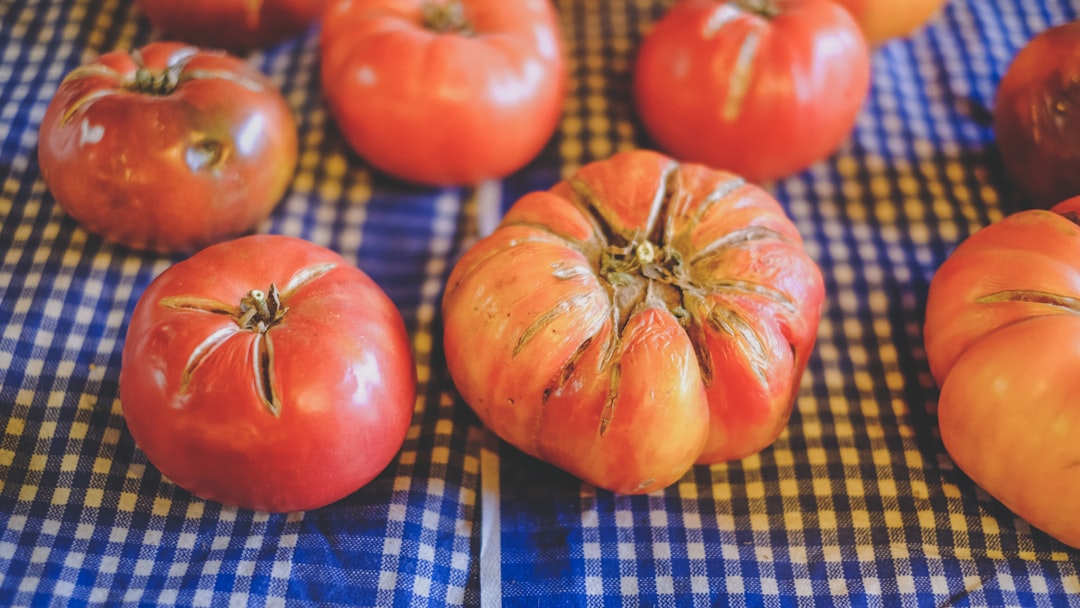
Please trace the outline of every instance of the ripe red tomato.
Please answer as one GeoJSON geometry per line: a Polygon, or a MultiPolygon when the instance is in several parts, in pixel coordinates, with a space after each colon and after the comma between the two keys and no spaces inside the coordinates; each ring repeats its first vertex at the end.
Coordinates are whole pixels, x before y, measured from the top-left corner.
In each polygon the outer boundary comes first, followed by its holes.
{"type": "Polygon", "coordinates": [[[750,1],[683,0],[671,8],[644,38],[633,73],[634,103],[646,130],[662,149],[685,161],[698,162],[739,174],[753,181],[765,181],[791,175],[832,154],[849,135],[869,90],[869,49],[857,24],[846,10],[827,0],[750,1]]]}
{"type": "Polygon", "coordinates": [[[202,51],[176,43],[152,43],[133,53],[110,52],[70,73],[61,83],[44,116],[39,135],[39,160],[44,180],[60,206],[88,230],[125,246],[167,252],[189,251],[248,231],[267,217],[286,191],[297,163],[297,127],[289,106],[270,80],[245,62],[223,53],[202,51]]]}
{"type": "Polygon", "coordinates": [[[120,398],[125,421],[138,446],[165,477],[202,498],[246,508],[279,512],[313,509],[347,496],[376,477],[400,450],[411,418],[416,390],[415,368],[406,329],[399,311],[376,283],[337,254],[301,239],[257,234],[213,245],[168,268],[148,286],[135,307],[124,344],[120,377],[120,398]]]}
{"type": "Polygon", "coordinates": [[[449,0],[443,3],[426,0],[339,0],[330,7],[322,31],[322,87],[332,113],[347,142],[376,169],[405,180],[427,184],[469,184],[510,174],[531,161],[551,138],[561,114],[566,82],[565,65],[557,19],[549,0],[449,0]]]}
{"type": "Polygon", "coordinates": [[[712,463],[746,457],[770,445],[786,425],[816,333],[823,299],[822,274],[803,249],[801,237],[775,198],[735,176],[646,151],[631,151],[586,165],[573,177],[544,192],[534,192],[517,201],[496,230],[467,251],[453,269],[443,298],[444,346],[450,374],[462,397],[494,432],[523,451],[562,468],[595,485],[621,493],[646,493],[675,483],[695,463],[712,463]]]}
{"type": "Polygon", "coordinates": [[[330,0],[137,0],[137,5],[153,25],[171,37],[197,45],[227,49],[238,52],[267,47],[301,34],[320,18],[330,0]]]}
{"type": "Polygon", "coordinates": [[[1072,22],[1048,29],[1036,36],[1016,55],[999,85],[995,99],[994,128],[1002,159],[1010,175],[1036,206],[1046,207],[1072,196],[1080,195],[1080,70],[1080,22],[1072,22]]]}
{"type": "Polygon", "coordinates": [[[860,25],[869,42],[875,46],[891,39],[910,35],[924,25],[939,12],[947,0],[905,0],[901,2],[894,0],[833,0],[849,10],[860,25]]]}
{"type": "Polygon", "coordinates": [[[928,296],[924,337],[931,372],[941,388],[938,411],[942,441],[958,467],[1015,513],[1068,545],[1080,548],[1080,443],[1080,402],[1076,397],[1080,389],[1080,231],[1080,200],[1078,196],[1048,210],[1032,209],[1013,214],[973,234],[952,253],[933,277],[928,296]]]}

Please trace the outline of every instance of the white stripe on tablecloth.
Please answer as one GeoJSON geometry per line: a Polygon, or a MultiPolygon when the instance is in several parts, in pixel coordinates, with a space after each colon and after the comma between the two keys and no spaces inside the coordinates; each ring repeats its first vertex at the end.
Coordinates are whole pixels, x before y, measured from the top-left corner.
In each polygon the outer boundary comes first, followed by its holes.
{"type": "Polygon", "coordinates": [[[498,450],[498,437],[490,430],[485,430],[480,462],[481,494],[480,595],[483,608],[496,608],[501,606],[501,531],[499,459],[498,450]]]}
{"type": "MultiPolygon", "coordinates": [[[[489,429],[485,429],[480,463],[481,493],[481,508],[480,583],[481,605],[485,608],[497,608],[501,606],[502,594],[501,565],[501,532],[499,458],[498,452],[499,438],[489,429]]],[[[502,217],[501,181],[490,180],[480,183],[475,190],[476,227],[478,239],[488,235],[495,229],[502,217]]]]}

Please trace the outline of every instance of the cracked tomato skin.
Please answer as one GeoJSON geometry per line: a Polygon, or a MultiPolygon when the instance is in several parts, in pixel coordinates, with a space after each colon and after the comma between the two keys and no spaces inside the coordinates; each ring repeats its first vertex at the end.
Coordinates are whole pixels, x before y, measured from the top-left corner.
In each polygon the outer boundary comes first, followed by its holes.
{"type": "Polygon", "coordinates": [[[320,19],[330,0],[137,0],[137,5],[153,25],[171,38],[202,46],[226,49],[237,53],[267,47],[300,35],[320,19]]]}
{"type": "Polygon", "coordinates": [[[377,170],[406,181],[432,185],[469,185],[510,174],[534,159],[551,138],[561,116],[567,76],[558,21],[550,0],[336,0],[327,13],[321,36],[321,83],[330,111],[348,144],[377,170]]]}
{"type": "Polygon", "coordinates": [[[272,82],[246,62],[225,53],[204,51],[180,43],[163,42],[146,45],[136,52],[110,52],[66,75],[49,105],[40,128],[38,157],[44,181],[60,206],[90,232],[127,247],[162,252],[189,252],[249,231],[269,216],[288,188],[298,160],[297,127],[290,108],[272,82]]]}
{"type": "Polygon", "coordinates": [[[942,442],[957,466],[986,491],[1023,519],[1068,545],[1080,548],[1080,453],[1080,374],[1080,238],[1080,199],[1070,198],[1049,210],[1031,209],[1015,213],[980,230],[961,243],[935,273],[929,288],[923,337],[930,369],[941,390],[937,407],[942,442]]]}
{"type": "Polygon", "coordinates": [[[870,51],[857,23],[846,10],[829,0],[680,0],[655,24],[640,46],[633,74],[633,102],[647,132],[664,151],[683,161],[700,163],[736,173],[756,183],[790,176],[831,155],[849,137],[870,87],[870,51]]]}
{"type": "Polygon", "coordinates": [[[654,152],[632,150],[589,165],[548,191],[531,193],[515,203],[496,230],[468,250],[453,268],[443,300],[444,346],[449,370],[460,395],[495,433],[524,452],[551,463],[596,486],[623,493],[647,493],[673,484],[695,463],[713,463],[747,457],[772,444],[787,423],[817,331],[824,291],[820,270],[803,249],[801,237],[777,201],[761,189],[733,175],[694,164],[681,164],[654,152]]]}
{"type": "Polygon", "coordinates": [[[349,495],[375,478],[399,452],[412,416],[416,388],[415,367],[405,325],[395,305],[368,276],[335,253],[304,240],[283,236],[255,235],[211,246],[167,269],[149,285],[136,304],[125,339],[120,378],[120,398],[125,421],[138,446],[165,477],[198,496],[229,505],[271,512],[288,512],[318,508],[349,495]]]}

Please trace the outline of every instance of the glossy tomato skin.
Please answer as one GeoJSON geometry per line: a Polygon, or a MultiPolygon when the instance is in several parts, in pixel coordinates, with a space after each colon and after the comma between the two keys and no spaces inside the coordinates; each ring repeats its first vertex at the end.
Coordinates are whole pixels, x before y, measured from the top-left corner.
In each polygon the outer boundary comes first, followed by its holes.
{"type": "Polygon", "coordinates": [[[88,230],[114,242],[135,248],[166,252],[188,252],[251,230],[271,213],[288,188],[297,162],[297,128],[291,110],[278,90],[264,75],[235,57],[175,43],[152,43],[133,53],[111,52],[70,73],[62,82],[45,113],[39,135],[39,161],[45,183],[63,209],[88,230]]]}
{"type": "Polygon", "coordinates": [[[322,30],[322,87],[332,114],[349,145],[378,170],[407,181],[438,185],[473,184],[485,179],[502,177],[524,166],[538,154],[551,137],[560,118],[566,85],[566,70],[558,22],[550,1],[463,0],[440,5],[460,8],[459,13],[434,10],[440,4],[421,0],[336,0],[329,10],[322,30]]]}
{"type": "Polygon", "coordinates": [[[880,45],[892,39],[911,35],[940,13],[947,0],[905,0],[901,3],[894,0],[833,0],[849,10],[861,27],[870,45],[880,45]]]}
{"type": "Polygon", "coordinates": [[[120,398],[125,421],[138,446],[165,477],[202,498],[240,507],[275,512],[315,509],[344,497],[370,482],[392,461],[402,445],[412,414],[416,389],[415,366],[405,325],[395,305],[368,276],[335,253],[303,240],[281,236],[253,235],[211,246],[168,268],[148,286],[135,307],[124,343],[120,381],[120,398]],[[272,302],[273,284],[281,306],[268,306],[269,316],[248,312],[255,290],[272,302]]]}
{"type": "Polygon", "coordinates": [[[1070,546],[1080,547],[1080,523],[1075,516],[1080,507],[1080,403],[1076,398],[1080,381],[1080,264],[1080,197],[1056,205],[1052,210],[1033,209],[1013,214],[973,234],[952,253],[933,277],[928,295],[924,339],[931,372],[941,389],[937,411],[944,445],[958,467],[1020,517],[1070,546]]]}
{"type": "Polygon", "coordinates": [[[803,250],[800,236],[775,198],[731,174],[677,162],[655,152],[633,151],[586,165],[574,176],[546,191],[529,194],[515,203],[496,230],[467,251],[453,269],[443,298],[444,344],[449,370],[460,395],[497,435],[527,453],[554,464],[599,487],[622,493],[647,493],[675,483],[695,463],[713,463],[745,457],[771,445],[786,425],[816,333],[824,293],[820,270],[803,250]]]}
{"type": "Polygon", "coordinates": [[[1033,38],[1013,59],[1000,83],[995,97],[994,118],[994,131],[1002,158],[1008,172],[1035,206],[1046,207],[1070,197],[1080,195],[1080,65],[1080,22],[1072,22],[1048,29],[1033,38]]]}
{"type": "Polygon", "coordinates": [[[728,170],[757,182],[786,177],[828,157],[849,137],[870,87],[869,46],[849,12],[828,0],[791,0],[763,3],[768,9],[749,8],[761,2],[698,0],[680,0],[657,22],[642,42],[633,73],[633,101],[646,130],[660,147],[678,159],[728,170]]]}
{"type": "Polygon", "coordinates": [[[320,19],[330,0],[137,0],[138,7],[155,27],[171,38],[199,46],[225,49],[238,53],[267,47],[300,35],[320,19]]]}

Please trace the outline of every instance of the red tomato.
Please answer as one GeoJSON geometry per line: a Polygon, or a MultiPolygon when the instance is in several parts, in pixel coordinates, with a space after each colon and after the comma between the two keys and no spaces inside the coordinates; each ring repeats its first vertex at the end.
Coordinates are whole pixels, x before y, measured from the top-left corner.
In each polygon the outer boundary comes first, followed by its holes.
{"type": "Polygon", "coordinates": [[[274,85],[258,71],[236,57],[173,43],[154,43],[132,53],[110,52],[70,73],[60,85],[45,114],[39,136],[39,161],[45,182],[62,208],[90,231],[130,247],[168,252],[189,251],[249,230],[269,215],[288,187],[297,162],[297,128],[289,106],[274,85]]]}
{"type": "Polygon", "coordinates": [[[833,0],[849,10],[860,25],[869,42],[875,45],[883,43],[891,39],[906,36],[914,32],[924,25],[940,11],[947,0],[833,0]]]}
{"type": "Polygon", "coordinates": [[[958,467],[1015,513],[1066,544],[1080,548],[1080,444],[1080,402],[1076,397],[1080,390],[1080,274],[1080,203],[1079,196],[1048,210],[1034,209],[1013,214],[975,233],[958,247],[931,279],[923,337],[931,370],[941,389],[938,411],[942,441],[958,467]]]}
{"type": "Polygon", "coordinates": [[[823,299],[823,282],[819,269],[803,250],[801,237],[775,198],[731,174],[675,161],[650,151],[632,151],[586,165],[576,175],[547,191],[531,193],[515,203],[495,232],[472,247],[453,268],[442,303],[445,353],[452,379],[464,399],[496,434],[525,452],[564,469],[597,486],[623,493],[646,493],[675,483],[695,463],[712,463],[746,457],[770,445],[786,425],[816,333],[823,299]]]}
{"type": "Polygon", "coordinates": [[[994,129],[1003,161],[1010,175],[1036,206],[1045,207],[1072,196],[1080,195],[1080,75],[1080,22],[1072,22],[1048,29],[1035,37],[1016,55],[999,85],[995,100],[994,129]]]}
{"type": "Polygon", "coordinates": [[[193,44],[242,51],[266,47],[301,34],[320,18],[330,0],[137,0],[137,5],[153,25],[170,36],[193,44]]]}
{"type": "Polygon", "coordinates": [[[137,444],[165,477],[202,498],[246,508],[279,512],[314,509],[346,496],[374,479],[400,450],[412,415],[416,388],[415,369],[405,324],[393,303],[368,276],[329,250],[300,239],[257,234],[211,246],[170,267],[152,282],[135,306],[124,344],[120,377],[120,398],[125,421],[137,444]]]}
{"type": "Polygon", "coordinates": [[[566,82],[565,66],[556,16],[548,0],[450,0],[443,2],[420,0],[338,0],[329,9],[322,32],[322,87],[332,114],[349,144],[375,168],[402,179],[425,184],[469,184],[510,174],[531,161],[551,138],[561,114],[566,82]]]}
{"type": "Polygon", "coordinates": [[[661,148],[681,159],[735,172],[755,182],[785,177],[831,155],[850,134],[869,89],[870,68],[868,46],[852,16],[829,0],[750,1],[684,0],[672,7],[644,38],[633,73],[633,99],[646,130],[661,148]]]}

